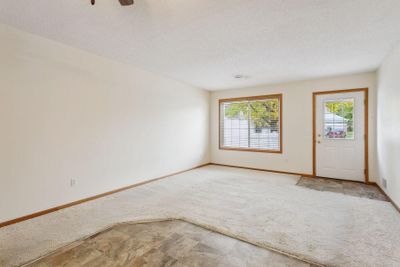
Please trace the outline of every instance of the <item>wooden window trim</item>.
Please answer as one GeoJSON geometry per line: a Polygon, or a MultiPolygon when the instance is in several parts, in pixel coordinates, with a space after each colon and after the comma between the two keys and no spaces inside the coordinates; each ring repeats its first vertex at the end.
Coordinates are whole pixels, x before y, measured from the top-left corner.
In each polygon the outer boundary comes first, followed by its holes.
{"type": "Polygon", "coordinates": [[[238,151],[249,152],[257,152],[266,153],[283,154],[283,137],[282,139],[283,133],[283,115],[282,117],[283,111],[283,94],[272,94],[270,95],[251,96],[245,97],[231,98],[223,99],[219,99],[218,108],[219,112],[218,113],[218,127],[219,149],[222,150],[238,151]],[[258,149],[248,148],[235,148],[223,147],[221,137],[221,104],[227,102],[242,101],[246,101],[259,100],[262,99],[279,99],[279,135],[280,145],[279,150],[258,149]]]}

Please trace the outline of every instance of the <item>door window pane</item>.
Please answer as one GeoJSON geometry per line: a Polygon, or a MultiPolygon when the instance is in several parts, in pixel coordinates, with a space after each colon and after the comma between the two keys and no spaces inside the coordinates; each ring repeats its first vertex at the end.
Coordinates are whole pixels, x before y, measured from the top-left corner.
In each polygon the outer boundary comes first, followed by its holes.
{"type": "Polygon", "coordinates": [[[324,102],[324,139],[347,139],[349,140],[354,139],[354,101],[353,97],[348,99],[336,100],[328,101],[330,100],[324,102]]]}

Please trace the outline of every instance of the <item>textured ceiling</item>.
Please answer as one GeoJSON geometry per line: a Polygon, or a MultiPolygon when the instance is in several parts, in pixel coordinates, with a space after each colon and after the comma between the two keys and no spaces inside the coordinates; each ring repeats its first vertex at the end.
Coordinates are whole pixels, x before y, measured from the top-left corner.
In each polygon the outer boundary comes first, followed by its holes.
{"type": "Polygon", "coordinates": [[[206,89],[215,90],[322,77],[373,70],[379,66],[385,56],[400,39],[400,0],[216,0],[137,0],[133,7],[121,7],[116,0],[97,0],[96,6],[91,6],[89,0],[0,0],[0,21],[20,29],[30,32],[150,71],[206,89]],[[232,78],[236,74],[241,74],[249,77],[240,80],[232,78]]]}

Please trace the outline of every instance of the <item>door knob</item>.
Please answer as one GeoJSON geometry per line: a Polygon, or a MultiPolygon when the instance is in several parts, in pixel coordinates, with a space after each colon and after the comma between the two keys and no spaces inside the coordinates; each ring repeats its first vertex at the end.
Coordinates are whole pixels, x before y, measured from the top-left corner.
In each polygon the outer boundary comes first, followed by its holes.
{"type": "Polygon", "coordinates": [[[322,141],[317,141],[318,144],[322,143],[320,142],[322,141]]]}

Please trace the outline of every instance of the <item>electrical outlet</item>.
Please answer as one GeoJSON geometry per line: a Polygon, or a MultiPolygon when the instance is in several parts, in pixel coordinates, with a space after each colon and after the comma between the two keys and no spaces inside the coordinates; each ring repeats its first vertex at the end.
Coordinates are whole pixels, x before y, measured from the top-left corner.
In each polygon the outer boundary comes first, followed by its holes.
{"type": "Polygon", "coordinates": [[[71,179],[70,182],[70,186],[73,187],[76,185],[76,179],[71,179]]]}
{"type": "Polygon", "coordinates": [[[387,180],[384,178],[382,178],[381,181],[382,186],[386,189],[387,189],[387,180]]]}

